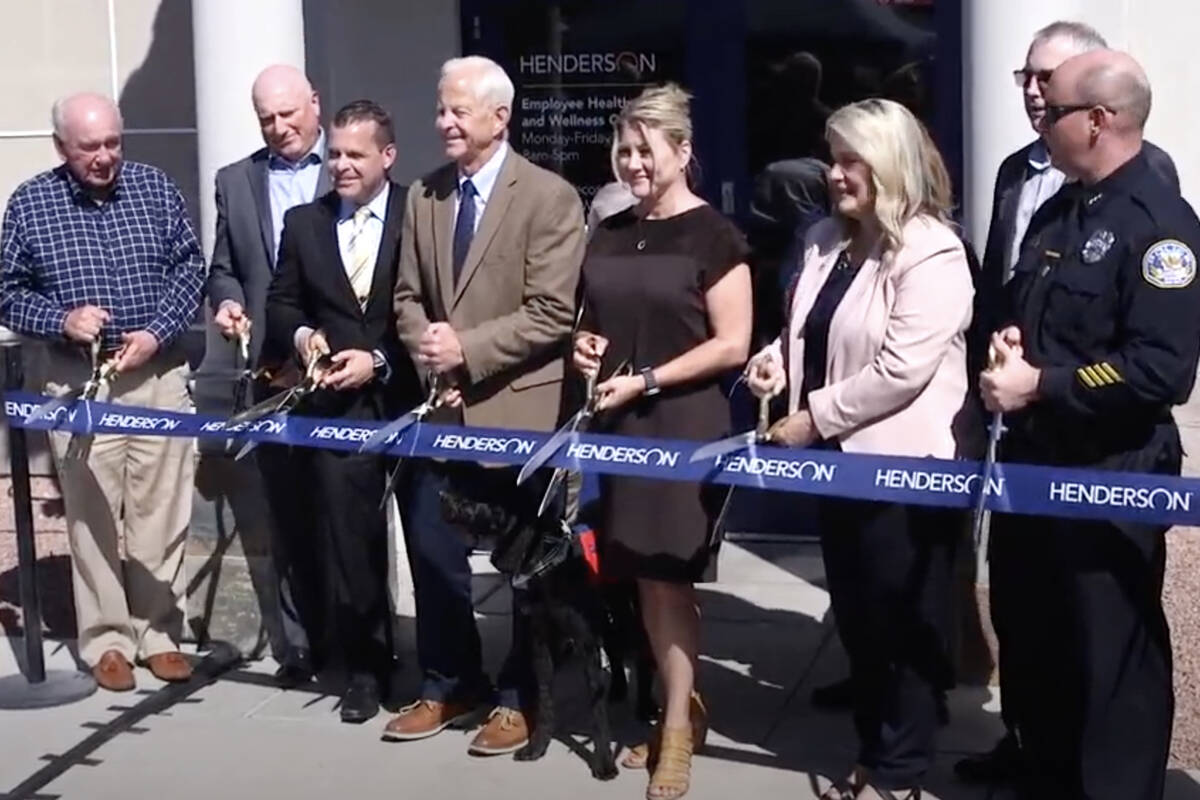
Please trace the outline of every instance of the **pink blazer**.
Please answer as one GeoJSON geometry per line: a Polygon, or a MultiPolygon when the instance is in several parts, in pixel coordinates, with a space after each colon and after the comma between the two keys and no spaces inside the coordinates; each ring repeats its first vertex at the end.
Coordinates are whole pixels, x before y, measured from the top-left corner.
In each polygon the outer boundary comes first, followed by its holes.
{"type": "MultiPolygon", "coordinates": [[[[974,413],[968,401],[965,336],[972,314],[973,286],[963,244],[950,227],[924,215],[909,222],[903,230],[903,247],[882,260],[877,252],[868,257],[830,320],[825,386],[809,394],[809,409],[820,436],[839,441],[843,451],[921,457],[956,458],[973,441],[974,413]]],[[[807,235],[801,273],[793,295],[785,335],[790,339],[787,364],[789,411],[797,411],[802,393],[805,321],[819,291],[832,270],[840,251],[841,232],[836,221],[828,218],[814,225],[807,235]]],[[[782,339],[777,339],[765,352],[782,364],[782,339]]]]}

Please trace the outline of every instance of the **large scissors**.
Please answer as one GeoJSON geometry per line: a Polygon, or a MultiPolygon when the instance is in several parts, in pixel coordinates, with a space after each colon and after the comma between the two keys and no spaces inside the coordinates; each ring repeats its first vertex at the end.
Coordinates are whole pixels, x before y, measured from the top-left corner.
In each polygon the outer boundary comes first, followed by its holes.
{"type": "MultiPolygon", "coordinates": [[[[1002,412],[998,411],[993,413],[988,429],[989,433],[986,452],[981,472],[980,490],[972,514],[972,536],[976,551],[977,575],[981,574],[987,559],[988,542],[990,531],[990,516],[986,509],[986,502],[990,484],[995,470],[999,442],[1006,430],[1002,412]]],[[[988,369],[996,367],[996,356],[994,347],[989,346],[988,369]]]]}
{"type": "MultiPolygon", "coordinates": [[[[586,378],[584,405],[539,448],[534,452],[518,473],[516,484],[521,485],[556,454],[568,441],[575,437],[581,428],[586,428],[595,415],[598,399],[598,375],[592,374],[586,378]]],[[[538,517],[543,514],[566,474],[566,468],[555,468],[538,508],[538,517]]],[[[623,361],[613,372],[610,378],[625,374],[632,374],[628,361],[623,361]]]]}
{"type": "Polygon", "coordinates": [[[25,424],[29,424],[51,416],[58,410],[82,401],[87,416],[84,432],[72,434],[65,456],[67,460],[85,459],[90,448],[93,424],[91,416],[90,402],[95,400],[101,389],[109,385],[117,375],[117,358],[112,358],[105,362],[101,362],[101,339],[98,334],[90,345],[91,373],[83,385],[37,407],[26,417],[25,424]]]}
{"type": "MultiPolygon", "coordinates": [[[[239,331],[237,337],[238,353],[240,358],[241,368],[236,379],[234,387],[232,412],[236,415],[246,410],[249,399],[255,375],[254,371],[250,368],[249,351],[250,336],[248,328],[239,331]]],[[[235,441],[234,436],[226,440],[226,453],[230,450],[235,441]]]]}
{"type": "MultiPolygon", "coordinates": [[[[282,391],[230,417],[225,424],[227,428],[244,425],[266,417],[278,414],[286,415],[293,411],[301,401],[319,389],[321,377],[334,366],[329,354],[324,354],[310,360],[303,378],[297,385],[282,391]]],[[[238,461],[256,447],[258,441],[248,440],[234,457],[238,461]]]]}
{"type": "MultiPolygon", "coordinates": [[[[434,373],[429,376],[429,389],[426,400],[408,412],[377,431],[358,448],[360,453],[377,447],[382,443],[402,433],[411,427],[419,426],[428,415],[442,406],[444,382],[440,375],[434,373]]],[[[381,511],[386,505],[387,499],[395,489],[403,462],[401,459],[392,469],[379,505],[381,511]]],[[[418,437],[414,435],[407,455],[411,456],[415,449],[418,437]]]]}

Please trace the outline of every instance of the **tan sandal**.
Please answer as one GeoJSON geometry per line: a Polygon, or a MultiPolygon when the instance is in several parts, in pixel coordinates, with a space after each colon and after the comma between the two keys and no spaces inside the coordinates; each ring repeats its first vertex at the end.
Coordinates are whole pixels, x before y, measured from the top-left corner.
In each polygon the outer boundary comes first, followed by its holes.
{"type": "Polygon", "coordinates": [[[690,787],[690,775],[693,750],[692,731],[690,726],[683,728],[663,728],[656,765],[646,791],[646,800],[676,800],[686,794],[690,787]]]}
{"type": "MultiPolygon", "coordinates": [[[[701,695],[693,690],[690,701],[689,712],[694,750],[698,751],[705,745],[709,729],[708,722],[708,713],[701,695]]],[[[640,743],[628,749],[620,763],[623,768],[630,769],[641,769],[650,766],[652,762],[652,748],[657,730],[657,725],[652,734],[651,741],[640,743]]]]}

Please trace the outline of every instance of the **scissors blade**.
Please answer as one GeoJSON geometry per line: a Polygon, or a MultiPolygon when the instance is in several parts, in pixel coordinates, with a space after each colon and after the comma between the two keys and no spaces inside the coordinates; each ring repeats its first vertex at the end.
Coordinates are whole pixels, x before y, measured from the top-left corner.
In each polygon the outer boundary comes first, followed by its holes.
{"type": "Polygon", "coordinates": [[[277,393],[258,403],[230,417],[225,423],[227,427],[255,421],[279,411],[291,398],[298,390],[294,387],[277,393]]]}
{"type": "Polygon", "coordinates": [[[757,431],[747,431],[742,433],[703,445],[695,450],[689,458],[689,463],[695,463],[749,448],[762,441],[757,431]]]}
{"type": "Polygon", "coordinates": [[[424,417],[428,407],[424,403],[377,430],[360,445],[358,452],[362,453],[366,451],[376,449],[386,441],[396,435],[406,430],[424,417]]]}
{"type": "Polygon", "coordinates": [[[556,468],[553,473],[539,505],[537,516],[541,517],[550,504],[565,476],[567,471],[563,468],[556,468]]]}
{"type": "Polygon", "coordinates": [[[239,461],[257,447],[258,441],[252,439],[246,441],[234,457],[234,461],[239,461]]]}
{"type": "Polygon", "coordinates": [[[551,459],[565,443],[577,430],[580,423],[584,418],[584,412],[580,411],[567,423],[556,431],[547,442],[537,449],[522,467],[517,476],[516,485],[521,485],[538,469],[551,459]]]}
{"type": "Polygon", "coordinates": [[[57,411],[77,401],[84,394],[84,388],[79,388],[52,399],[38,406],[25,418],[24,424],[28,425],[53,415],[57,411]]]}

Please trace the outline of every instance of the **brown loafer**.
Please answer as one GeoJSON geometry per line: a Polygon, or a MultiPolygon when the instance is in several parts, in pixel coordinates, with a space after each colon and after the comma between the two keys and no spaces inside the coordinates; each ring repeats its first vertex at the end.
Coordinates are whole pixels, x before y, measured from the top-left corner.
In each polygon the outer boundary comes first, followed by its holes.
{"type": "Polygon", "coordinates": [[[475,755],[501,755],[515,752],[528,743],[530,728],[525,715],[521,711],[504,707],[496,707],[491,713],[486,724],[477,734],[469,745],[468,752],[475,755]]]}
{"type": "Polygon", "coordinates": [[[135,688],[135,679],[131,665],[118,650],[108,650],[103,654],[98,662],[92,669],[92,673],[96,682],[100,687],[113,692],[121,692],[130,691],[135,688]]]}
{"type": "Polygon", "coordinates": [[[430,737],[470,716],[476,705],[459,702],[444,702],[426,699],[421,699],[401,709],[397,715],[389,721],[382,734],[382,739],[390,741],[408,741],[430,737]]]}
{"type": "Polygon", "coordinates": [[[168,682],[186,682],[192,677],[192,669],[186,658],[180,652],[165,652],[148,657],[145,661],[146,666],[157,679],[168,682]]]}

